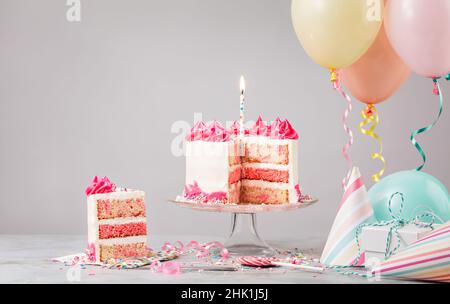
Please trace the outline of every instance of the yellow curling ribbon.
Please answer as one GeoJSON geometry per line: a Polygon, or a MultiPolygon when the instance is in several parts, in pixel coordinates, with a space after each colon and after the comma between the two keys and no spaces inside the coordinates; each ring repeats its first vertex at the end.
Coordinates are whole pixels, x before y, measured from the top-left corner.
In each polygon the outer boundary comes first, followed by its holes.
{"type": "Polygon", "coordinates": [[[378,112],[374,105],[370,104],[361,112],[363,120],[359,125],[359,129],[362,134],[369,136],[373,138],[378,141],[380,149],[379,152],[375,152],[371,154],[372,159],[379,159],[383,163],[383,167],[380,171],[373,175],[372,174],[372,179],[375,183],[379,181],[381,176],[384,174],[386,167],[386,162],[382,154],[383,150],[381,137],[374,132],[374,131],[377,126],[379,122],[378,112]],[[367,129],[363,128],[368,125],[372,125],[367,129]]]}

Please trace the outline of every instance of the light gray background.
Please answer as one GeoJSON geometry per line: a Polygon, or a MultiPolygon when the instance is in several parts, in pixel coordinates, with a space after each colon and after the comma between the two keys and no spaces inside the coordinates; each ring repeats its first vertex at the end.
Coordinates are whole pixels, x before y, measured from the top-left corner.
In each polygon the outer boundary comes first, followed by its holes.
{"type": "MultiPolygon", "coordinates": [[[[296,212],[262,215],[259,224],[263,235],[270,238],[318,236],[326,237],[342,194],[341,179],[347,170],[340,151],[347,139],[340,120],[346,103],[330,86],[328,73],[309,59],[298,42],[291,25],[289,0],[200,0],[154,1],[82,0],[82,22],[73,24],[66,20],[66,0],[0,0],[0,127],[1,131],[0,178],[2,197],[0,204],[0,233],[86,233],[86,210],[84,190],[93,175],[106,175],[119,185],[142,189],[147,192],[150,234],[195,234],[224,235],[229,229],[228,215],[196,212],[176,207],[165,201],[181,192],[184,182],[184,157],[173,157],[169,147],[176,134],[171,134],[171,125],[178,120],[193,121],[193,112],[202,112],[205,119],[229,120],[238,118],[238,81],[241,74],[246,75],[248,92],[246,105],[247,117],[254,119],[261,113],[265,119],[289,117],[300,135],[300,175],[302,190],[320,198],[319,205],[296,212]]],[[[379,106],[381,121],[378,131],[384,140],[388,174],[420,165],[420,157],[409,141],[410,132],[431,122],[437,114],[439,100],[432,93],[431,81],[413,75],[394,97],[379,106]]],[[[433,130],[418,138],[429,158],[425,171],[434,175],[448,187],[450,183],[448,132],[450,128],[449,112],[445,110],[442,119],[433,130]]],[[[357,130],[362,104],[355,102],[350,124],[355,133],[355,144],[351,150],[352,159],[361,167],[367,183],[371,187],[370,175],[381,166],[369,154],[377,148],[375,141],[358,134],[357,130]]],[[[449,83],[444,83],[444,94],[450,97],[449,83]]]]}

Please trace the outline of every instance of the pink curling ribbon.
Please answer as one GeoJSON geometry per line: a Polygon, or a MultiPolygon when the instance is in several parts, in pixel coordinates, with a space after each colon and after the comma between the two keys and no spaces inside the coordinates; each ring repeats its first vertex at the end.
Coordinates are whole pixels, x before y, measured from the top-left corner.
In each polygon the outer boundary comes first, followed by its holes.
{"type": "Polygon", "coordinates": [[[173,246],[172,244],[168,242],[164,243],[162,247],[161,246],[162,251],[167,252],[176,252],[180,254],[182,254],[184,251],[184,246],[182,242],[180,241],[176,241],[173,246]]]}
{"type": "Polygon", "coordinates": [[[176,262],[170,262],[170,261],[162,263],[160,261],[156,260],[150,265],[150,269],[155,272],[162,273],[168,275],[176,275],[181,273],[181,264],[176,262]]]}
{"type": "Polygon", "coordinates": [[[349,136],[349,140],[343,148],[342,152],[345,159],[347,160],[349,168],[347,175],[343,178],[342,182],[344,189],[347,185],[350,177],[353,164],[351,159],[349,156],[348,151],[351,146],[354,142],[353,133],[348,126],[347,121],[348,117],[352,110],[352,101],[350,97],[342,88],[340,84],[339,78],[339,74],[333,69],[330,70],[331,74],[330,79],[333,85],[334,90],[338,91],[347,101],[348,105],[344,112],[342,119],[343,126],[345,131],[349,136]]]}
{"type": "Polygon", "coordinates": [[[200,259],[209,257],[214,249],[218,249],[222,261],[226,260],[230,258],[230,254],[228,250],[218,241],[214,241],[202,244],[196,241],[190,241],[185,247],[181,241],[176,241],[173,246],[171,243],[167,242],[162,246],[162,250],[166,252],[175,252],[179,254],[185,254],[191,252],[195,252],[196,256],[200,259]]]}

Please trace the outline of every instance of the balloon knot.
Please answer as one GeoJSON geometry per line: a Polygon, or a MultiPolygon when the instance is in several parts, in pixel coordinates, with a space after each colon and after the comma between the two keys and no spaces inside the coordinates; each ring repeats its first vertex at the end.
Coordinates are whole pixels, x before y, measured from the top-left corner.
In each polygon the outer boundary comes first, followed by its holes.
{"type": "Polygon", "coordinates": [[[335,69],[330,69],[330,81],[334,83],[337,82],[337,74],[335,69]]]}
{"type": "Polygon", "coordinates": [[[435,95],[439,95],[439,90],[437,85],[437,81],[434,81],[433,86],[433,94],[435,95]]]}
{"type": "Polygon", "coordinates": [[[365,110],[364,109],[364,114],[368,117],[372,117],[374,113],[373,112],[374,106],[372,104],[368,104],[365,110]]]}

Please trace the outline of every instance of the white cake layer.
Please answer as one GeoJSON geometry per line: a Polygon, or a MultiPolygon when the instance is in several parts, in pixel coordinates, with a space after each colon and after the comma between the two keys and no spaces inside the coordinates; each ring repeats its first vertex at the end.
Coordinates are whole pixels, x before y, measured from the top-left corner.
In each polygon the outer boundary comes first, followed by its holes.
{"type": "Polygon", "coordinates": [[[143,198],[145,197],[145,193],[144,191],[136,190],[129,190],[127,191],[121,191],[106,193],[95,194],[88,196],[88,200],[95,201],[99,199],[121,199],[139,198],[143,198]]]}
{"type": "Polygon", "coordinates": [[[112,225],[116,225],[132,223],[137,223],[142,222],[146,223],[147,221],[146,217],[124,217],[124,218],[104,219],[98,221],[99,225],[107,224],[112,225]]]}
{"type": "Polygon", "coordinates": [[[146,243],[147,241],[147,237],[145,236],[132,236],[130,237],[116,238],[106,239],[102,239],[98,241],[98,244],[101,245],[118,245],[136,243],[146,243]]]}
{"type": "Polygon", "coordinates": [[[266,169],[284,171],[289,171],[290,167],[289,165],[278,164],[270,163],[259,163],[247,162],[249,163],[244,163],[243,162],[242,167],[245,168],[266,169]]]}
{"type": "MultiPolygon", "coordinates": [[[[124,200],[128,199],[137,198],[145,199],[145,192],[138,190],[129,190],[127,191],[121,191],[108,193],[96,194],[91,195],[87,197],[87,206],[88,228],[88,244],[94,244],[95,248],[96,261],[100,261],[99,243],[100,245],[99,234],[99,225],[109,223],[116,224],[120,223],[121,224],[129,223],[135,221],[135,220],[130,220],[130,218],[101,220],[101,221],[98,220],[97,207],[97,200],[105,200],[107,199],[111,200],[116,199],[124,200]],[[129,221],[122,221],[127,219],[129,221]]],[[[111,242],[117,241],[117,244],[120,244],[120,239],[124,238],[113,238],[111,242]]],[[[146,221],[145,217],[138,217],[139,220],[135,222],[141,222],[146,221]]],[[[145,240],[147,236],[143,236],[145,240]]]]}
{"type": "Polygon", "coordinates": [[[241,181],[241,185],[244,186],[253,187],[270,188],[280,190],[288,190],[291,188],[293,188],[290,184],[286,183],[275,182],[271,182],[260,180],[256,180],[242,179],[241,181]]]}

